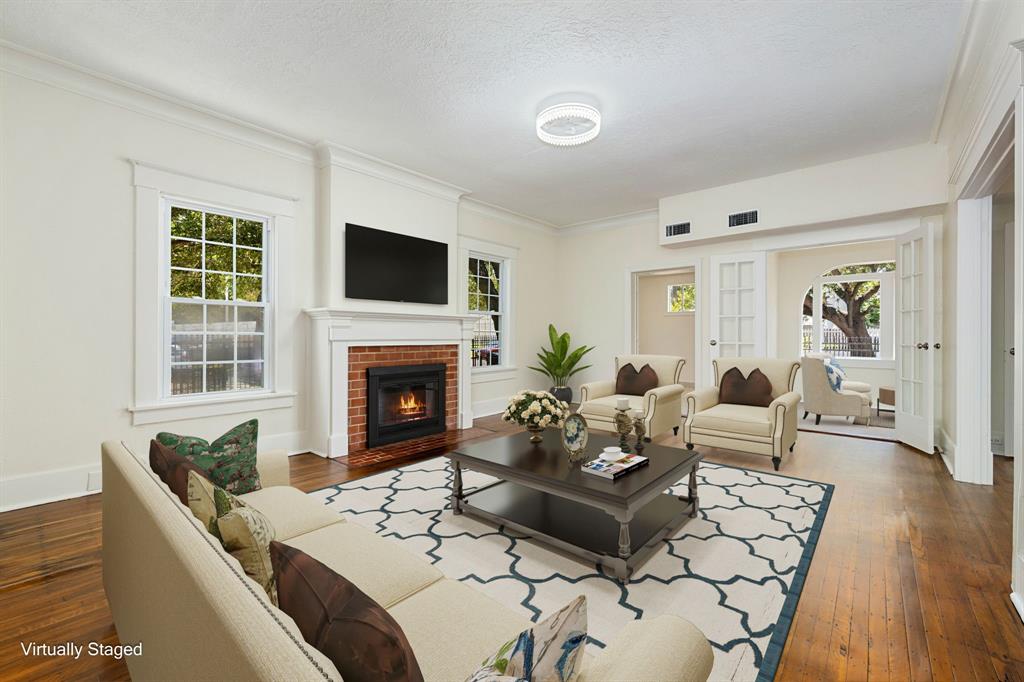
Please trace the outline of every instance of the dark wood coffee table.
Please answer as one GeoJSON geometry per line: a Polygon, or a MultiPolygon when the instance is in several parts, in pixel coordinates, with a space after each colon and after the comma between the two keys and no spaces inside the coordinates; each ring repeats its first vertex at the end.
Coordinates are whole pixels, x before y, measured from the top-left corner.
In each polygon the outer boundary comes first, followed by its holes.
{"type": "MultiPolygon", "coordinates": [[[[531,444],[527,432],[469,443],[446,455],[454,467],[451,501],[453,513],[472,515],[542,540],[558,548],[610,569],[623,582],[660,546],[661,540],[687,520],[698,515],[696,472],[702,456],[695,451],[648,444],[642,454],[650,459],[649,464],[614,481],[581,471],[581,463],[571,463],[561,445],[559,430],[548,429],[541,444],[531,444]],[[465,493],[461,478],[463,467],[501,479],[494,483],[465,493]],[[666,489],[688,476],[688,496],[666,495],[666,489]]],[[[584,462],[595,458],[603,447],[618,444],[617,438],[591,433],[584,462]]]]}

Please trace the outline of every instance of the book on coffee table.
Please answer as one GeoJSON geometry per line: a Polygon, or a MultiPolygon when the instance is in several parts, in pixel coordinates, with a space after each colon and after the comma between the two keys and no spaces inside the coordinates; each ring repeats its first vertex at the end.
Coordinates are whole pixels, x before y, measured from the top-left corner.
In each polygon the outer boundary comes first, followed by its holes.
{"type": "Polygon", "coordinates": [[[615,479],[638,469],[642,467],[648,463],[648,458],[634,454],[627,454],[618,459],[610,461],[603,460],[599,458],[583,464],[581,468],[585,472],[606,478],[615,479]]]}

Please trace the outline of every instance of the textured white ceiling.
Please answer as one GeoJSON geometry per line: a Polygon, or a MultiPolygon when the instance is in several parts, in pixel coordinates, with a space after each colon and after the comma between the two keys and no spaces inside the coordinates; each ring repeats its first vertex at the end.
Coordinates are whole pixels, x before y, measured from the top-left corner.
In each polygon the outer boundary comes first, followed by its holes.
{"type": "Polygon", "coordinates": [[[559,225],[652,208],[659,197],[927,141],[956,49],[964,3],[959,0],[774,1],[770,2],[514,1],[393,2],[105,1],[0,0],[0,36],[12,42],[311,142],[328,139],[470,189],[477,198],[559,225]],[[573,149],[550,148],[534,137],[533,120],[540,100],[564,90],[590,93],[602,103],[602,134],[595,142],[573,149]]]}

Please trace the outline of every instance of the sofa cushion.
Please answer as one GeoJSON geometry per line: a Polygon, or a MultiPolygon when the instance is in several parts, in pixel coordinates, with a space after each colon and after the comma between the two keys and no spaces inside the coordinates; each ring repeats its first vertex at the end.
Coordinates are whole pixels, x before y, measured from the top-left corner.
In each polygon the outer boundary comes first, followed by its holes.
{"type": "Polygon", "coordinates": [[[842,389],[852,391],[859,393],[871,393],[871,385],[863,382],[843,380],[842,389]]]}
{"type": "Polygon", "coordinates": [[[240,563],[246,575],[256,581],[267,594],[273,604],[278,604],[277,593],[269,551],[269,543],[275,539],[275,531],[268,518],[253,507],[240,507],[227,512],[216,520],[223,547],[240,563]]]}
{"type": "Polygon", "coordinates": [[[471,586],[445,578],[435,583],[393,606],[389,611],[402,628],[417,655],[417,659],[425,678],[429,680],[464,680],[503,644],[531,625],[527,617],[506,607],[471,586]]]}
{"type": "Polygon", "coordinates": [[[154,439],[150,441],[149,460],[150,467],[157,475],[180,500],[184,505],[188,506],[188,472],[193,471],[205,478],[209,478],[205,471],[183,456],[178,454],[171,448],[160,443],[154,439]]]}
{"type": "Polygon", "coordinates": [[[579,412],[586,417],[594,416],[611,421],[614,419],[617,412],[616,405],[618,399],[623,398],[628,398],[630,409],[643,412],[643,396],[638,396],[612,395],[588,401],[579,407],[579,412]]]}
{"type": "Polygon", "coordinates": [[[162,432],[157,434],[156,440],[188,459],[205,471],[210,479],[217,485],[231,493],[238,495],[254,491],[261,487],[256,464],[257,456],[256,452],[258,431],[258,420],[254,419],[238,425],[211,443],[201,438],[162,432]]]}
{"type": "Polygon", "coordinates": [[[622,395],[643,396],[647,391],[657,387],[659,383],[659,377],[649,364],[644,364],[639,371],[635,369],[632,363],[627,363],[620,368],[617,374],[615,393],[622,395]]]}
{"type": "Polygon", "coordinates": [[[844,388],[837,393],[847,396],[855,396],[859,398],[862,405],[870,405],[871,399],[870,393],[856,391],[844,388]]]}
{"type": "Polygon", "coordinates": [[[469,678],[466,682],[494,682],[505,679],[565,682],[575,678],[580,671],[587,635],[586,595],[581,595],[566,606],[525,630],[503,645],[469,678]]]}
{"type": "Polygon", "coordinates": [[[343,523],[331,525],[290,539],[286,543],[303,551],[347,578],[376,602],[387,608],[441,579],[443,574],[428,562],[404,549],[399,543],[386,539],[355,523],[343,523]]]}
{"type": "Polygon", "coordinates": [[[306,553],[274,540],[270,549],[278,591],[280,608],[294,620],[304,639],[328,657],[345,679],[390,682],[423,682],[423,677],[410,644],[399,625],[388,612],[349,581],[306,553]]]}
{"type": "Polygon", "coordinates": [[[700,412],[692,417],[691,428],[742,434],[764,437],[771,437],[770,413],[766,408],[751,406],[720,403],[710,408],[700,412]]]}
{"type": "Polygon", "coordinates": [[[758,368],[753,369],[745,378],[739,368],[733,367],[724,373],[719,383],[719,402],[723,403],[761,407],[767,407],[772,401],[772,383],[764,373],[758,368]]]}
{"type": "Polygon", "coordinates": [[[322,503],[294,488],[287,486],[274,486],[238,496],[244,503],[257,509],[269,518],[276,531],[276,539],[285,540],[326,526],[345,521],[340,515],[327,509],[322,503]]]}

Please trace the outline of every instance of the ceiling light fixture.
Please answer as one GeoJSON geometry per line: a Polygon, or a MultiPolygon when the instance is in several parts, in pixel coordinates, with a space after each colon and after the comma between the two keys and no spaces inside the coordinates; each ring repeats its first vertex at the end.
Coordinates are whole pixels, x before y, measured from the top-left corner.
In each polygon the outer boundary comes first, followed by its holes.
{"type": "Polygon", "coordinates": [[[601,114],[595,106],[577,100],[548,106],[539,112],[536,119],[536,133],[540,140],[548,144],[561,147],[578,146],[593,140],[599,135],[601,126],[601,114]]]}

